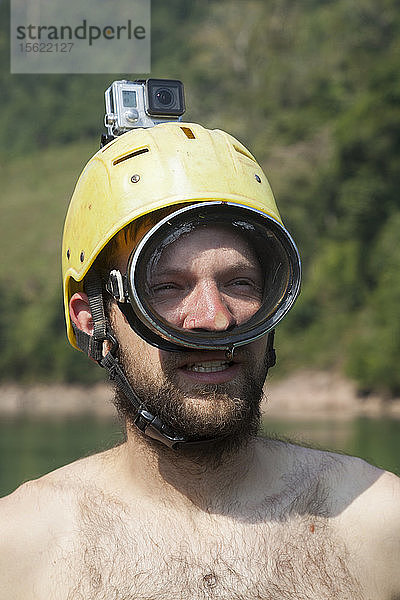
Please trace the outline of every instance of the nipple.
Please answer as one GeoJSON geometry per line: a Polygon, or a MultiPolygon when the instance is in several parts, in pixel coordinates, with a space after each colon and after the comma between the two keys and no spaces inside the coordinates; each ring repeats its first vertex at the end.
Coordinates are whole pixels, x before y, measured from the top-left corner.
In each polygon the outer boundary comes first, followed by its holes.
{"type": "Polygon", "coordinates": [[[216,573],[210,573],[203,576],[203,583],[206,588],[212,588],[216,586],[217,584],[217,578],[215,574],[216,573]]]}

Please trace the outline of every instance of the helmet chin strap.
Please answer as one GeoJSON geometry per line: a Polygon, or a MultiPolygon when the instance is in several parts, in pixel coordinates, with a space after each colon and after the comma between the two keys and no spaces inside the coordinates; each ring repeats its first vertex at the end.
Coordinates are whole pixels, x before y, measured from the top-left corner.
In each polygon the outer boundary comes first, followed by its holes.
{"type": "MultiPolygon", "coordinates": [[[[101,280],[97,273],[92,269],[85,278],[85,290],[87,294],[93,318],[93,336],[81,331],[74,323],[73,327],[78,347],[96,361],[101,367],[106,369],[110,377],[131,403],[136,412],[133,419],[135,426],[145,435],[173,449],[188,448],[194,448],[224,439],[225,436],[214,438],[204,438],[196,440],[189,440],[185,437],[176,433],[163,423],[159,417],[149,412],[130,383],[123,370],[117,357],[118,343],[112,334],[105,314],[101,280]],[[111,348],[105,356],[103,356],[103,341],[111,341],[111,348]]],[[[267,359],[267,368],[274,366],[276,359],[273,345],[274,333],[272,329],[268,336],[267,359]]]]}

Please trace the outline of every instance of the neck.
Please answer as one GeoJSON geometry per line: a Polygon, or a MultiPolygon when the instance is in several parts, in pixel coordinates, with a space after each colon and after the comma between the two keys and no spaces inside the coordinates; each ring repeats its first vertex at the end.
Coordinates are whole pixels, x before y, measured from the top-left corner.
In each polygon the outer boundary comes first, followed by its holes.
{"type": "Polygon", "coordinates": [[[183,448],[179,450],[173,450],[144,436],[135,430],[128,428],[125,455],[126,476],[140,486],[143,492],[154,498],[170,499],[176,506],[177,502],[189,503],[203,510],[221,512],[234,498],[236,503],[241,495],[241,490],[248,490],[249,480],[255,477],[254,468],[257,443],[255,439],[251,438],[239,444],[230,443],[229,439],[211,443],[195,448],[183,448]]]}

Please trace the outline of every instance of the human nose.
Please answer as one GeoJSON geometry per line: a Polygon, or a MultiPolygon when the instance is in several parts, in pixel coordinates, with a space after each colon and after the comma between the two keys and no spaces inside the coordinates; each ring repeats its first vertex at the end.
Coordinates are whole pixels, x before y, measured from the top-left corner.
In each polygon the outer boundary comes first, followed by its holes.
{"type": "Polygon", "coordinates": [[[204,283],[198,284],[186,300],[185,316],[183,322],[183,328],[188,329],[200,329],[212,331],[224,331],[229,329],[236,324],[236,319],[225,303],[215,282],[202,282],[204,283]]]}

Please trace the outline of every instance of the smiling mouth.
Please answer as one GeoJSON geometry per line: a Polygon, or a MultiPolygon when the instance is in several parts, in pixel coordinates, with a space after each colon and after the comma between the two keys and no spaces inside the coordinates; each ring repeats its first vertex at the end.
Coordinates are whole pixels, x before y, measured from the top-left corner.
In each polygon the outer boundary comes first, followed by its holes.
{"type": "Polygon", "coordinates": [[[223,371],[227,369],[234,364],[232,361],[208,361],[203,363],[199,362],[194,363],[186,365],[186,370],[194,372],[198,372],[202,373],[206,372],[210,373],[223,371]]]}

